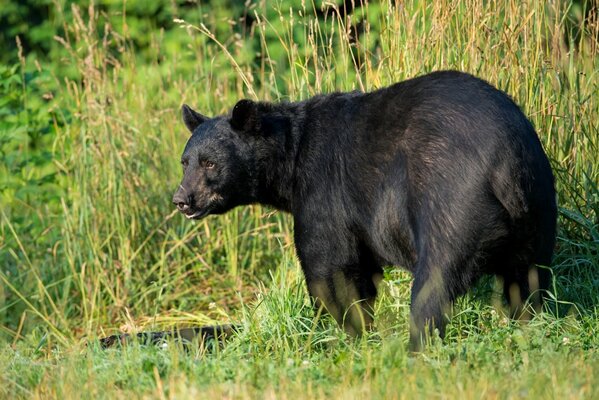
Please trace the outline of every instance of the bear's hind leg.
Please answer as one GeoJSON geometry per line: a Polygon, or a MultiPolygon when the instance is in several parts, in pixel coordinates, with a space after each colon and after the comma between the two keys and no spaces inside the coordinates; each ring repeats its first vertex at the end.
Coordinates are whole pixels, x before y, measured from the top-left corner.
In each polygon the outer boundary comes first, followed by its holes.
{"type": "Polygon", "coordinates": [[[524,320],[529,320],[532,316],[530,306],[537,312],[541,310],[547,292],[550,288],[551,276],[551,272],[545,267],[534,266],[520,266],[512,267],[509,272],[502,274],[503,284],[503,291],[504,297],[509,305],[511,317],[524,320]]]}
{"type": "MultiPolygon", "coordinates": [[[[434,264],[434,266],[424,265],[417,267],[412,288],[411,297],[410,330],[410,340],[409,347],[412,352],[420,352],[432,337],[436,328],[441,338],[445,336],[445,330],[454,301],[457,297],[464,294],[475,277],[467,275],[460,276],[455,268],[443,268],[442,264],[434,264]]],[[[461,271],[468,271],[467,267],[461,271]]]]}

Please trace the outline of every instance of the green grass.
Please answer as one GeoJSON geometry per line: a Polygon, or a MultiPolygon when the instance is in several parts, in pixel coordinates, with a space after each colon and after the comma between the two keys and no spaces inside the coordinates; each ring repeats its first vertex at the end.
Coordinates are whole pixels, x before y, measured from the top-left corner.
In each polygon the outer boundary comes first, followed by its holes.
{"type": "MultiPolygon", "coordinates": [[[[47,125],[53,134],[48,156],[32,155],[20,172],[21,186],[46,188],[42,191],[19,191],[19,186],[1,186],[0,235],[0,397],[96,397],[359,398],[449,397],[454,398],[598,398],[599,354],[599,123],[599,26],[582,26],[575,9],[561,3],[440,0],[432,3],[410,0],[399,4],[384,2],[357,9],[350,22],[365,19],[364,32],[356,44],[347,35],[349,21],[332,12],[326,20],[317,18],[310,2],[295,2],[292,14],[285,2],[253,5],[250,11],[257,22],[251,30],[235,36],[235,25],[228,29],[178,21],[179,34],[191,46],[180,52],[169,52],[158,31],[150,34],[152,60],[138,58],[126,31],[104,26],[95,14],[74,9],[61,41],[69,56],[40,67],[38,80],[28,78],[30,60],[22,60],[20,81],[1,75],[4,83],[28,111],[0,126],[5,133],[21,125],[34,132],[47,125]],[[555,295],[549,311],[524,324],[505,319],[493,282],[487,279],[457,303],[445,342],[436,342],[420,356],[407,355],[410,275],[393,269],[387,270],[377,305],[375,332],[360,341],[347,338],[328,318],[314,319],[293,247],[290,217],[259,206],[239,208],[223,216],[190,223],[172,210],[170,199],[180,180],[179,155],[188,136],[178,115],[183,101],[210,115],[226,111],[241,97],[298,100],[324,91],[361,89],[369,90],[434,70],[455,68],[479,75],[511,94],[533,122],[555,170],[560,210],[558,241],[553,264],[555,295]],[[114,332],[240,321],[245,328],[222,349],[184,351],[172,343],[166,349],[139,346],[101,351],[92,340],[114,332]],[[51,171],[53,186],[41,186],[46,176],[28,165],[37,163],[51,171]],[[77,79],[61,76],[61,66],[79,71],[77,79]],[[39,106],[39,96],[50,91],[53,98],[39,106]]],[[[33,147],[25,142],[12,142],[9,150],[16,154],[33,147]]]]}

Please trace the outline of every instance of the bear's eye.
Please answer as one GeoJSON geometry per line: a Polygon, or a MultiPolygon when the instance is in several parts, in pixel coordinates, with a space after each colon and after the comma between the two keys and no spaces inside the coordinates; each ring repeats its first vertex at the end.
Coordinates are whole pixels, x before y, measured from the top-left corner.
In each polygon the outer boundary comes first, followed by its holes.
{"type": "Polygon", "coordinates": [[[204,168],[209,169],[213,169],[215,166],[216,165],[212,162],[207,160],[203,160],[201,163],[204,168]]]}
{"type": "Polygon", "coordinates": [[[184,168],[188,166],[188,160],[184,159],[186,160],[181,160],[181,164],[184,168]]]}

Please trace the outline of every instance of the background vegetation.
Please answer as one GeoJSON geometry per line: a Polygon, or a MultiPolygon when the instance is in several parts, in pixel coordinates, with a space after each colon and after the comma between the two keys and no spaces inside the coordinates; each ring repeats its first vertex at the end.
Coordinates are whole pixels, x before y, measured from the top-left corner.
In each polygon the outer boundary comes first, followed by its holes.
{"type": "Polygon", "coordinates": [[[472,398],[539,397],[599,397],[597,381],[599,374],[599,148],[599,21],[596,1],[497,1],[469,0],[353,2],[272,1],[103,1],[98,3],[30,0],[0,3],[0,28],[0,158],[0,397],[81,397],[161,397],[370,397],[409,398],[423,396],[472,398]],[[374,89],[430,71],[449,68],[467,71],[485,78],[514,97],[534,123],[556,174],[560,210],[558,242],[554,263],[554,299],[549,310],[525,326],[505,319],[492,279],[486,280],[457,305],[447,339],[414,358],[406,354],[410,275],[389,268],[377,306],[377,330],[359,342],[347,338],[328,320],[314,320],[293,248],[291,220],[286,215],[257,206],[236,209],[227,215],[190,223],[172,210],[170,199],[181,175],[178,159],[187,136],[178,114],[183,101],[210,115],[227,111],[239,98],[299,100],[321,92],[374,89]],[[173,345],[163,349],[138,346],[102,352],[93,340],[108,333],[238,321],[245,329],[223,349],[184,351],[173,345]]]}

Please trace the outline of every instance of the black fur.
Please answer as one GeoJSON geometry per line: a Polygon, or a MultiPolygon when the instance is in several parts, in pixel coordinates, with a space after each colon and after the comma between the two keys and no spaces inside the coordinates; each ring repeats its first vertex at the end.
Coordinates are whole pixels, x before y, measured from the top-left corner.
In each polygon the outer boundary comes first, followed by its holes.
{"type": "Polygon", "coordinates": [[[552,171],[534,129],[517,105],[505,94],[484,81],[462,72],[444,71],[415,78],[370,93],[350,92],[317,96],[303,102],[274,104],[241,100],[229,115],[208,119],[183,106],[183,117],[192,134],[183,152],[184,179],[173,200],[190,219],[221,213],[241,204],[262,203],[292,213],[295,225],[295,244],[309,290],[318,305],[323,305],[349,332],[358,334],[372,324],[372,307],[384,264],[402,266],[414,274],[411,309],[411,348],[419,349],[433,327],[443,335],[450,304],[484,274],[495,274],[503,279],[506,297],[515,316],[522,315],[524,301],[532,295],[533,305],[541,305],[539,293],[549,288],[550,272],[534,265],[550,265],[555,240],[556,222],[556,201],[552,171]]]}

